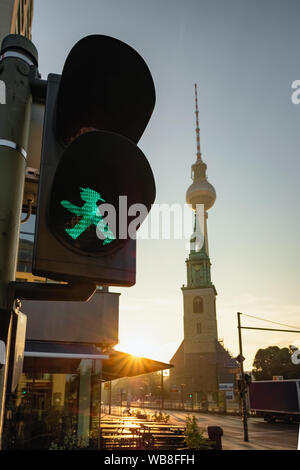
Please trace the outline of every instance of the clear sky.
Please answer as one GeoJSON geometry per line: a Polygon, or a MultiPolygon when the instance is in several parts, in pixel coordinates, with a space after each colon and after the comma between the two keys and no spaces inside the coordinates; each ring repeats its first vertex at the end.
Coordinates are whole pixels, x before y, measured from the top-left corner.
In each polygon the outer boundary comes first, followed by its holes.
{"type": "MultiPolygon", "coordinates": [[[[300,78],[299,41],[300,1],[294,0],[35,0],[32,39],[39,51],[39,69],[44,79],[51,73],[61,73],[66,56],[73,45],[85,35],[103,34],[115,37],[129,44],[141,54],[151,70],[156,89],[156,108],[139,145],[149,160],[156,179],[157,203],[185,203],[185,193],[190,183],[190,168],[196,157],[194,83],[198,83],[199,118],[202,156],[208,167],[208,177],[218,193],[216,203],[209,212],[208,229],[213,281],[217,290],[217,312],[219,336],[231,353],[238,354],[236,311],[239,311],[271,320],[300,327],[299,251],[299,182],[300,106],[291,103],[292,82],[300,78]]],[[[122,293],[120,300],[120,349],[167,361],[175,352],[183,337],[183,312],[181,287],[186,281],[185,261],[187,254],[185,240],[145,240],[139,242],[137,256],[137,284],[129,289],[112,289],[122,293]]],[[[246,366],[251,366],[256,349],[272,345],[300,344],[299,334],[245,331],[243,335],[246,366]]],[[[253,326],[269,326],[248,318],[245,324],[253,326]]]]}

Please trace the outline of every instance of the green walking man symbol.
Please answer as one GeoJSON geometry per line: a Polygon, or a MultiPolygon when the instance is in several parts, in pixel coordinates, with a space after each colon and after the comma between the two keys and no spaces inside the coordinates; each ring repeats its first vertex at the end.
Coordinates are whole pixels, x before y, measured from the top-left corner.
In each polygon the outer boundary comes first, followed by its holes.
{"type": "Polygon", "coordinates": [[[70,212],[78,216],[82,217],[78,223],[74,227],[65,229],[69,236],[75,240],[87,229],[92,225],[96,226],[98,230],[102,232],[105,237],[103,243],[105,245],[112,242],[116,238],[109,228],[107,223],[101,219],[103,218],[99,211],[97,203],[99,200],[105,202],[99,193],[89,188],[84,188],[80,187],[81,193],[80,192],[81,199],[86,203],[81,206],[77,206],[66,200],[61,201],[60,204],[70,212]]]}

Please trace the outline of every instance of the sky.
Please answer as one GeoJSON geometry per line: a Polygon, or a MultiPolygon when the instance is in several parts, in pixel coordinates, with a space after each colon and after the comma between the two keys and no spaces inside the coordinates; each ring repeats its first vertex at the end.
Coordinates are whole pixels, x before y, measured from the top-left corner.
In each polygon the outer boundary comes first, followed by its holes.
{"type": "MultiPolygon", "coordinates": [[[[125,41],[144,58],[152,74],[156,91],[156,103],[153,114],[139,144],[150,163],[155,177],[157,194],[155,203],[184,204],[186,191],[191,182],[191,166],[196,159],[194,83],[198,85],[200,136],[202,156],[207,165],[208,180],[216,188],[217,200],[209,212],[208,229],[212,276],[217,292],[217,317],[219,338],[224,340],[224,345],[235,356],[238,352],[237,311],[284,324],[300,327],[299,250],[299,182],[300,106],[292,102],[292,83],[300,78],[299,45],[300,2],[296,0],[112,0],[35,0],[32,39],[39,52],[39,70],[45,80],[49,73],[61,73],[67,54],[78,40],[90,34],[103,34],[125,41]]],[[[137,283],[132,288],[111,288],[115,292],[120,292],[120,349],[168,362],[183,339],[183,307],[181,287],[186,281],[187,240],[139,240],[137,250],[137,283]]],[[[300,338],[298,334],[247,330],[243,330],[243,344],[246,368],[250,368],[257,349],[271,345],[300,344],[300,338]]],[[[243,324],[249,326],[276,327],[248,317],[242,317],[243,324]]]]}

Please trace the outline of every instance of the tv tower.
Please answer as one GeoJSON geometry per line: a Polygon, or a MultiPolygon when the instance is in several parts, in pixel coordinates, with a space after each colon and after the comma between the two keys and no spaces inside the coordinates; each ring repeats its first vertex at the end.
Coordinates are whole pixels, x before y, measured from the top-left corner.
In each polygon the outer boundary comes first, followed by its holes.
{"type": "Polygon", "coordinates": [[[188,259],[186,260],[187,272],[187,285],[182,287],[184,310],[184,364],[186,392],[193,396],[195,401],[211,401],[218,389],[217,352],[217,344],[218,338],[216,312],[216,290],[211,281],[210,262],[208,248],[207,223],[207,212],[213,205],[216,199],[216,193],[214,187],[208,182],[206,174],[207,165],[203,162],[200,147],[200,135],[197,87],[195,83],[196,145],[197,143],[196,161],[192,166],[192,177],[193,181],[186,193],[186,201],[195,212],[194,232],[191,239],[191,247],[188,259]],[[201,205],[202,211],[198,211],[197,205],[201,205]],[[192,243],[198,239],[201,243],[192,243]]]}

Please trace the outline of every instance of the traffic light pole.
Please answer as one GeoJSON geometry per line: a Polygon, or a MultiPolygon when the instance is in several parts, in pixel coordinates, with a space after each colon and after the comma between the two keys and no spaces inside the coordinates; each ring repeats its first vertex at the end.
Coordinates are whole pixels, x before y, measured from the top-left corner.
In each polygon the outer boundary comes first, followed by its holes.
{"type": "Polygon", "coordinates": [[[6,344],[6,362],[0,370],[0,450],[2,446],[2,438],[6,390],[8,373],[11,337],[14,333],[12,325],[13,313],[13,297],[10,296],[9,283],[15,280],[21,216],[22,210],[28,139],[29,135],[32,98],[30,83],[31,73],[37,70],[37,52],[33,44],[27,38],[17,35],[9,35],[2,41],[0,61],[0,80],[1,88],[0,111],[0,309],[0,339],[6,344]]]}
{"type": "Polygon", "coordinates": [[[241,314],[240,312],[237,313],[238,323],[239,345],[239,354],[240,360],[242,388],[241,390],[242,410],[243,425],[244,433],[244,442],[248,442],[249,438],[248,437],[248,421],[247,408],[246,395],[245,378],[243,362],[242,340],[241,329],[241,322],[240,318],[241,314]]]}

